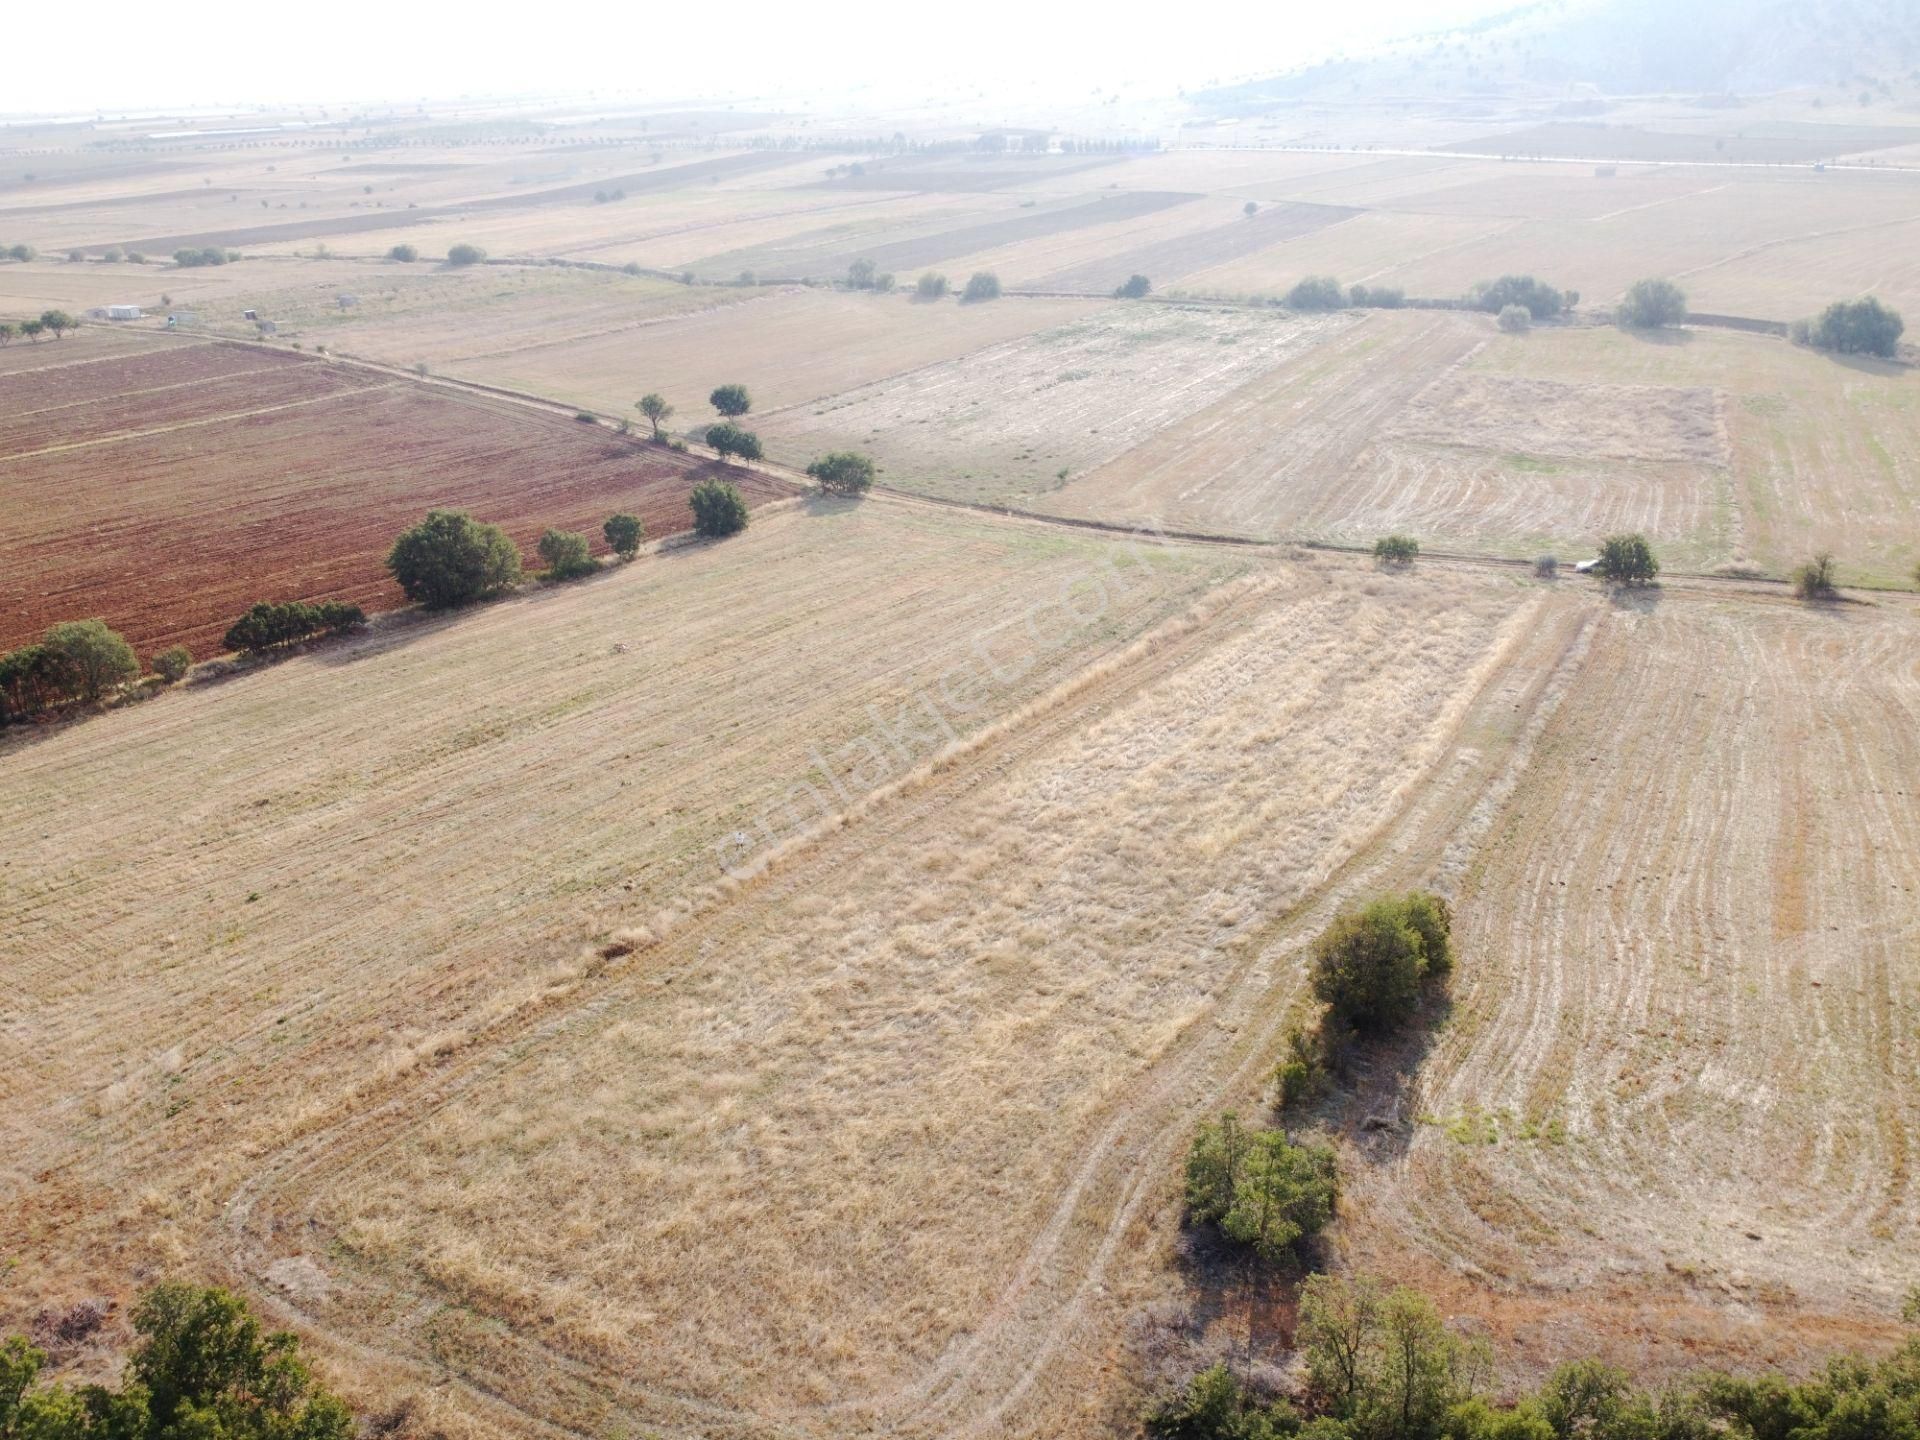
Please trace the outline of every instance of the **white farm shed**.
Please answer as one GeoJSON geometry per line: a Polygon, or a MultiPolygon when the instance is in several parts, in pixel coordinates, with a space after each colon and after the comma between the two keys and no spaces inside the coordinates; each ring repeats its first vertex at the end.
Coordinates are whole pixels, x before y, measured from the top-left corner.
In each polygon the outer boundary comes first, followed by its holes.
{"type": "Polygon", "coordinates": [[[105,312],[107,319],[116,321],[131,320],[137,320],[143,318],[143,309],[137,305],[107,305],[105,312]]]}

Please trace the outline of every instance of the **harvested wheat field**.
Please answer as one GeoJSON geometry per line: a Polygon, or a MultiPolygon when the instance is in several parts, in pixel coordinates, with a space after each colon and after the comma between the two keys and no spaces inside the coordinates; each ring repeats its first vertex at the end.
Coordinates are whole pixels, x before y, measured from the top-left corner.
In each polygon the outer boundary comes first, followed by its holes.
{"type": "Polygon", "coordinates": [[[1025,504],[1213,403],[1221,393],[1325,342],[1352,323],[1345,316],[1305,318],[1283,313],[1245,313],[1155,305],[1107,306],[1084,318],[775,415],[758,427],[772,455],[801,462],[821,450],[850,447],[871,453],[887,483],[941,497],[1025,504]]]}
{"type": "MultiPolygon", "coordinates": [[[[548,526],[586,531],[600,550],[599,524],[616,509],[638,513],[656,538],[691,528],[685,495],[702,474],[720,469],[531,408],[481,400],[377,371],[257,347],[167,343],[146,353],[127,352],[89,363],[0,373],[0,555],[0,649],[24,642],[55,621],[99,615],[145,654],[182,642],[201,658],[217,653],[225,627],[255,600],[338,598],[376,612],[403,600],[383,561],[393,537],[432,507],[455,506],[502,525],[527,550],[548,526]]],[[[788,492],[781,482],[728,470],[751,500],[788,492]]],[[[63,342],[37,347],[52,358],[63,342]]]]}
{"type": "Polygon", "coordinates": [[[1356,1160],[1349,1258],[1431,1286],[1538,1364],[1565,1353],[1600,1353],[1657,1370],[1723,1357],[1799,1365],[1820,1351],[1884,1337],[1920,1240],[1913,1189],[1920,1101],[1911,1081],[1920,1058],[1920,804],[1920,691],[1911,606],[1805,608],[1693,594],[1608,609],[1595,627],[1588,658],[1455,897],[1464,928],[1453,1015],[1402,1101],[1412,1138],[1362,1144],[1356,1160]]]}

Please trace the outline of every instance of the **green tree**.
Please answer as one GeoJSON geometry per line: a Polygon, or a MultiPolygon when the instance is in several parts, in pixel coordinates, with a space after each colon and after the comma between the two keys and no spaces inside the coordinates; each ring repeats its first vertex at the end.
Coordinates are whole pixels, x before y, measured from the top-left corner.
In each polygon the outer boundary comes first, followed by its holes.
{"type": "Polygon", "coordinates": [[[598,568],[590,553],[588,538],[582,534],[550,528],[544,532],[538,544],[538,551],[544,564],[546,577],[551,580],[566,580],[580,577],[593,572],[598,568]]]}
{"type": "Polygon", "coordinates": [[[736,419],[750,411],[752,404],[750,394],[743,384],[727,384],[718,387],[710,393],[710,404],[719,414],[728,419],[736,419]]]}
{"type": "Polygon", "coordinates": [[[926,272],[919,277],[915,286],[915,298],[924,301],[938,300],[945,297],[949,292],[949,281],[945,275],[934,272],[926,272]]]}
{"type": "Polygon", "coordinates": [[[487,257],[484,249],[470,243],[462,242],[449,247],[445,260],[450,266],[461,267],[474,265],[482,262],[487,257]]]}
{"type": "Polygon", "coordinates": [[[14,324],[7,322],[0,322],[0,348],[4,348],[10,343],[17,333],[14,324]]]}
{"type": "Polygon", "coordinates": [[[429,608],[449,608],[505,592],[520,580],[521,560],[517,547],[500,527],[477,521],[464,511],[434,510],[423,521],[399,535],[387,556],[387,567],[408,598],[429,608]]]}
{"type": "Polygon", "coordinates": [[[38,713],[68,698],[67,674],[61,660],[42,643],[33,643],[0,656],[0,722],[7,722],[38,713]]]}
{"type": "Polygon", "coordinates": [[[1276,1261],[1286,1255],[1299,1240],[1319,1232],[1331,1218],[1337,1191],[1337,1165],[1333,1150],[1324,1146],[1296,1145],[1276,1129],[1255,1134],[1234,1179],[1232,1203],[1218,1225],[1227,1238],[1246,1246],[1263,1260],[1276,1261]]]}
{"type": "Polygon", "coordinates": [[[724,459],[735,457],[751,461],[762,459],[762,447],[757,435],[728,420],[709,427],[705,436],[707,444],[724,459]]]}
{"type": "Polygon", "coordinates": [[[813,461],[805,472],[817,481],[823,493],[834,495],[861,495],[869,490],[874,480],[875,468],[871,458],[857,452],[844,451],[830,453],[813,461]]]}
{"type": "Polygon", "coordinates": [[[19,333],[27,338],[32,342],[37,343],[39,336],[43,333],[45,328],[43,323],[37,319],[23,321],[19,327],[19,333]]]}
{"type": "Polygon", "coordinates": [[[1671,281],[1659,277],[1635,281],[1616,310],[1616,323],[1625,328],[1659,328],[1683,323],[1687,315],[1687,301],[1684,292],[1671,281]]]}
{"type": "Polygon", "coordinates": [[[124,638],[98,618],[58,623],[48,629],[41,643],[63,672],[65,691],[76,699],[93,702],[139,677],[138,659],[124,638]]]}
{"type": "Polygon", "coordinates": [[[1529,275],[1507,275],[1496,280],[1479,282],[1469,291],[1468,303],[1473,307],[1496,315],[1509,304],[1518,304],[1526,308],[1535,320],[1547,319],[1558,315],[1572,303],[1565,294],[1529,275]]]}
{"type": "Polygon", "coordinates": [[[1821,552],[1793,571],[1792,581],[1795,594],[1802,599],[1830,599],[1838,595],[1836,560],[1831,553],[1821,552]]]}
{"type": "Polygon", "coordinates": [[[1251,218],[1258,212],[1258,205],[1256,201],[1248,200],[1243,206],[1243,213],[1246,217],[1251,218]]]}
{"type": "Polygon", "coordinates": [[[401,243],[391,247],[387,254],[387,259],[408,264],[418,260],[418,250],[413,244],[401,243]]]}
{"type": "Polygon", "coordinates": [[[56,339],[63,339],[65,331],[77,328],[78,322],[71,314],[59,309],[48,309],[39,316],[41,325],[55,334],[56,339]]]}
{"type": "Polygon", "coordinates": [[[623,560],[631,560],[636,556],[645,536],[644,524],[640,518],[625,512],[619,512],[609,517],[603,524],[603,535],[610,549],[623,560]]]}
{"type": "Polygon", "coordinates": [[[175,645],[164,650],[153,657],[150,668],[168,684],[177,684],[187,675],[193,663],[191,652],[183,645],[175,645]]]}
{"type": "Polygon", "coordinates": [[[1900,314],[1869,295],[1853,301],[1840,301],[1829,305],[1815,321],[1805,323],[1803,334],[1795,336],[1818,348],[1839,353],[1861,353],[1890,358],[1895,355],[1905,325],[1900,314]]]}
{"type": "Polygon", "coordinates": [[[1394,534],[1377,539],[1373,548],[1373,557],[1380,563],[1391,566],[1404,566],[1412,564],[1419,554],[1419,543],[1412,537],[1400,534],[1394,534]]]}
{"type": "Polygon", "coordinates": [[[1645,584],[1657,579],[1659,564],[1646,538],[1638,532],[1605,537],[1602,542],[1600,555],[1594,569],[1600,577],[1614,583],[1631,584],[1645,584]]]}
{"type": "Polygon", "coordinates": [[[1365,1275],[1349,1280],[1322,1273],[1309,1277],[1300,1292],[1296,1341],[1304,1362],[1307,1393],[1319,1407],[1336,1416],[1352,1415],[1359,1404],[1378,1341],[1379,1318],[1386,1294],[1377,1281],[1365,1275]]]}
{"type": "Polygon", "coordinates": [[[1235,1180],[1250,1144],[1248,1133],[1235,1112],[1227,1111],[1216,1121],[1202,1121],[1191,1144],[1186,1164],[1185,1194],[1189,1219],[1198,1224],[1218,1224],[1232,1208],[1235,1180]]]}
{"type": "Polygon", "coordinates": [[[706,538],[722,538],[742,531],[748,524],[748,507],[738,491],[731,483],[709,479],[695,486],[689,495],[689,504],[694,516],[696,534],[706,538]]]}
{"type": "Polygon", "coordinates": [[[1414,922],[1404,897],[1382,897],[1341,913],[1314,942],[1310,964],[1314,994],[1340,1022],[1362,1031],[1380,1032],[1397,1028],[1416,1011],[1430,968],[1422,932],[1414,922]]]}
{"type": "Polygon", "coordinates": [[[28,262],[36,258],[38,253],[33,246],[21,243],[17,243],[10,247],[6,253],[14,260],[20,262],[28,262]]]}
{"type": "Polygon", "coordinates": [[[1001,283],[997,275],[991,272],[975,272],[968,280],[961,297],[963,303],[978,303],[1000,298],[1002,291],[1001,283]]]}
{"type": "Polygon", "coordinates": [[[861,258],[851,263],[848,272],[848,284],[851,289],[864,290],[873,288],[878,266],[870,259],[861,258]]]}
{"type": "Polygon", "coordinates": [[[1306,276],[1299,281],[1288,291],[1283,303],[1289,308],[1300,311],[1327,311],[1342,308],[1346,301],[1345,293],[1337,280],[1329,276],[1306,276]]]}
{"type": "Polygon", "coordinates": [[[290,602],[257,602],[230,627],[222,640],[227,648],[245,654],[258,654],[321,634],[341,634],[365,625],[366,616],[359,606],[339,601],[324,601],[317,604],[290,602]]]}
{"type": "Polygon", "coordinates": [[[1115,298],[1134,299],[1145,298],[1151,291],[1151,282],[1147,276],[1136,273],[1132,275],[1113,292],[1115,298]]]}
{"type": "Polygon", "coordinates": [[[1299,1432],[1299,1419],[1285,1399],[1263,1401],[1235,1378],[1224,1364],[1216,1364],[1148,1407],[1141,1420],[1148,1440],[1276,1440],[1299,1432]]]}
{"type": "Polygon", "coordinates": [[[661,438],[661,428],[664,422],[673,415],[675,407],[668,403],[658,393],[650,392],[636,402],[636,408],[649,422],[652,428],[653,438],[657,443],[661,438]]]}

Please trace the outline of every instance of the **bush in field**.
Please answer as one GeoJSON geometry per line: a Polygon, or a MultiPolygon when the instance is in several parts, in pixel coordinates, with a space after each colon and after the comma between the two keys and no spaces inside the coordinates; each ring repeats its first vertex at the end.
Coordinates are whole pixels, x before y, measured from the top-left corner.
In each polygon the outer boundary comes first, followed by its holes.
{"type": "Polygon", "coordinates": [[[1610,535],[1602,541],[1600,555],[1593,571],[1605,580],[1625,584],[1644,584],[1652,582],[1659,574],[1659,564],[1646,538],[1638,533],[1610,535]]]}
{"type": "Polygon", "coordinates": [[[1829,552],[1821,552],[1792,572],[1792,582],[1795,594],[1801,599],[1830,599],[1838,595],[1835,557],[1829,552]]]}
{"type": "Polygon", "coordinates": [[[1147,276],[1135,273],[1113,292],[1115,298],[1132,299],[1145,298],[1151,291],[1151,282],[1147,276]]]}
{"type": "Polygon", "coordinates": [[[1402,308],[1405,303],[1405,293],[1402,288],[1386,286],[1370,286],[1355,283],[1349,290],[1349,303],[1355,307],[1385,308],[1389,309],[1402,308]]]}
{"type": "Polygon", "coordinates": [[[1657,328],[1681,324],[1687,317],[1687,303],[1685,293],[1671,281],[1657,278],[1637,280],[1629,289],[1616,311],[1616,324],[1626,328],[1657,328]]]}
{"type": "Polygon", "coordinates": [[[1342,912],[1314,942],[1310,963],[1313,991],[1336,1022],[1367,1033],[1395,1030],[1418,1009],[1425,981],[1451,971],[1451,910],[1439,896],[1417,891],[1376,899],[1359,908],[1342,912]]]}
{"type": "Polygon", "coordinates": [[[550,528],[544,532],[537,546],[543,563],[546,578],[550,580],[567,580],[593,573],[598,567],[590,553],[588,538],[584,535],[550,528]]]}
{"type": "Polygon", "coordinates": [[[1557,577],[1559,568],[1559,562],[1556,556],[1551,554],[1542,554],[1533,561],[1533,570],[1537,578],[1548,579],[1553,579],[1557,577]]]}
{"type": "Polygon", "coordinates": [[[1284,1038],[1282,1056],[1271,1077],[1275,1088],[1275,1104],[1281,1111],[1316,1098],[1325,1092],[1331,1077],[1333,1059],[1324,1026],[1289,1026],[1284,1038]]]}
{"type": "Polygon", "coordinates": [[[654,440],[658,442],[661,438],[661,426],[674,412],[674,407],[668,403],[657,393],[649,393],[636,402],[636,408],[651,424],[654,440]]]}
{"type": "Polygon", "coordinates": [[[179,683],[189,672],[193,663],[191,653],[185,646],[175,645],[152,657],[151,668],[165,683],[170,685],[179,683]]]}
{"type": "Polygon", "coordinates": [[[718,387],[710,393],[710,404],[719,414],[728,419],[734,419],[749,412],[752,404],[750,394],[743,384],[726,384],[718,387]]]}
{"type": "Polygon", "coordinates": [[[733,485],[718,480],[706,480],[695,486],[689,497],[689,504],[694,516],[696,533],[705,538],[720,538],[734,534],[746,528],[749,519],[746,503],[733,485]]]}
{"type": "Polygon", "coordinates": [[[225,265],[238,256],[220,247],[178,249],[172,258],[179,268],[198,268],[225,265]]]}
{"type": "Polygon", "coordinates": [[[1195,1223],[1214,1225],[1223,1236],[1268,1261],[1280,1259],[1301,1240],[1317,1233],[1331,1218],[1338,1187],[1334,1153],[1326,1147],[1294,1144],[1278,1130],[1248,1132],[1232,1111],[1201,1125],[1190,1147],[1186,1170],[1186,1199],[1189,1218],[1195,1223]]]}
{"type": "Polygon", "coordinates": [[[436,510],[396,539],[387,559],[387,568],[410,599],[429,608],[450,608],[500,594],[519,581],[522,561],[516,546],[500,527],[477,521],[464,511],[436,510]]]}
{"type": "Polygon", "coordinates": [[[1151,1404],[1141,1419],[1148,1440],[1278,1440],[1300,1433],[1301,1420],[1288,1400],[1258,1395],[1239,1381],[1223,1362],[1196,1374],[1185,1384],[1151,1404]]]}
{"type": "Polygon", "coordinates": [[[0,348],[4,348],[10,343],[17,333],[14,324],[7,322],[0,322],[0,348]]]}
{"type": "Polygon", "coordinates": [[[1419,544],[1414,538],[1399,534],[1394,534],[1377,539],[1373,548],[1373,555],[1377,562],[1391,566],[1404,566],[1412,564],[1419,554],[1419,544]]]}
{"type": "Polygon", "coordinates": [[[258,654],[322,634],[341,634],[366,625],[366,616],[360,607],[345,602],[327,601],[316,603],[294,602],[258,602],[230,626],[222,641],[228,649],[245,654],[258,654]]]}
{"type": "Polygon", "coordinates": [[[1861,353],[1891,358],[1896,352],[1905,324],[1899,313],[1870,296],[1853,301],[1834,302],[1813,321],[1796,322],[1792,337],[1798,342],[1835,353],[1861,353]]]}
{"type": "Polygon", "coordinates": [[[847,282],[850,288],[858,290],[865,290],[874,288],[877,271],[876,263],[870,259],[857,259],[849,265],[847,282]]]}
{"type": "Polygon", "coordinates": [[[16,243],[5,252],[8,257],[19,262],[28,262],[36,258],[38,253],[36,249],[31,245],[16,243]]]}
{"type": "Polygon", "coordinates": [[[603,524],[603,535],[609,547],[623,560],[630,560],[635,557],[645,537],[645,529],[641,518],[621,511],[609,517],[603,524]]]}
{"type": "Polygon", "coordinates": [[[408,264],[418,260],[418,249],[411,244],[402,243],[392,246],[387,254],[387,259],[408,264]]]}
{"type": "Polygon", "coordinates": [[[1480,282],[1473,287],[1467,298],[1472,307],[1496,315],[1509,304],[1518,304],[1525,307],[1534,320],[1553,318],[1574,303],[1559,290],[1530,276],[1507,275],[1497,280],[1480,282]]]}
{"type": "Polygon", "coordinates": [[[997,275],[991,272],[976,272],[969,278],[961,297],[963,303],[975,303],[999,299],[1002,293],[1001,283],[997,275]]]}
{"type": "Polygon", "coordinates": [[[481,248],[470,243],[460,242],[450,247],[447,253],[446,260],[449,265],[460,267],[475,265],[486,259],[486,252],[481,248]]]}
{"type": "Polygon", "coordinates": [[[1342,308],[1345,303],[1345,294],[1337,280],[1329,276],[1308,276],[1297,282],[1287,293],[1282,302],[1289,308],[1301,311],[1327,311],[1342,308]]]}
{"type": "Polygon", "coordinates": [[[734,458],[756,461],[762,458],[762,447],[757,435],[728,420],[707,428],[705,439],[708,445],[723,459],[734,458]]]}
{"type": "Polygon", "coordinates": [[[92,702],[139,677],[138,659],[124,638],[98,618],[58,623],[48,629],[41,643],[63,672],[65,690],[72,698],[92,702]]]}
{"type": "Polygon", "coordinates": [[[832,452],[810,463],[806,473],[817,481],[823,493],[833,495],[863,495],[873,484],[875,468],[871,458],[856,452],[832,452]]]}
{"type": "Polygon", "coordinates": [[[934,272],[926,272],[920,276],[915,285],[915,295],[917,299],[929,301],[944,298],[949,292],[949,281],[945,275],[934,272]]]}
{"type": "Polygon", "coordinates": [[[1523,306],[1518,304],[1510,304],[1500,310],[1497,317],[1498,328],[1504,332],[1512,334],[1525,333],[1530,330],[1532,323],[1531,313],[1523,306]]]}

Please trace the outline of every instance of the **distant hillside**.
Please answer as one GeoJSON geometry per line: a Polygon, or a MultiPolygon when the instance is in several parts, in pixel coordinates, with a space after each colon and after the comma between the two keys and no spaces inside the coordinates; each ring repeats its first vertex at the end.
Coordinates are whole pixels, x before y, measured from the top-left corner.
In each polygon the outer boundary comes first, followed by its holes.
{"type": "Polygon", "coordinates": [[[1749,93],[1813,86],[1882,102],[1911,96],[1920,84],[1920,7],[1911,0],[1540,0],[1460,29],[1410,38],[1363,57],[1353,57],[1210,91],[1195,99],[1208,108],[1240,112],[1273,102],[1366,92],[1382,95],[1551,94],[1749,93]]]}

